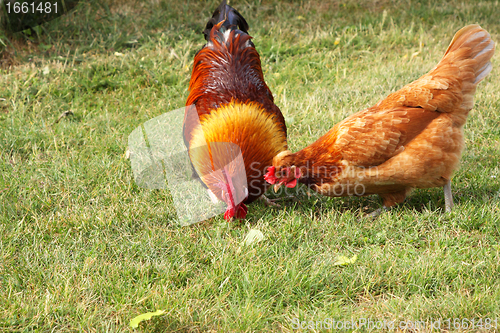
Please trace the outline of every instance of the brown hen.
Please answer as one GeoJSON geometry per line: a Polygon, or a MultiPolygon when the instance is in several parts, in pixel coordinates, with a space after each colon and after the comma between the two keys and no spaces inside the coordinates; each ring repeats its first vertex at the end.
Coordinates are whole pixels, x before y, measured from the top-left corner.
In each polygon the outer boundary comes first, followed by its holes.
{"type": "Polygon", "coordinates": [[[464,145],[463,127],[469,112],[473,106],[473,99],[477,84],[487,76],[492,68],[490,60],[494,53],[495,45],[489,34],[478,25],[469,25],[458,31],[454,37],[443,58],[433,70],[389,96],[372,107],[352,115],[337,125],[311,145],[296,153],[284,151],[274,157],[273,163],[265,177],[272,184],[294,187],[297,180],[321,194],[328,196],[339,196],[380,194],[385,208],[403,202],[413,188],[444,187],[446,211],[450,211],[453,205],[451,190],[451,176],[458,167],[464,145]]]}

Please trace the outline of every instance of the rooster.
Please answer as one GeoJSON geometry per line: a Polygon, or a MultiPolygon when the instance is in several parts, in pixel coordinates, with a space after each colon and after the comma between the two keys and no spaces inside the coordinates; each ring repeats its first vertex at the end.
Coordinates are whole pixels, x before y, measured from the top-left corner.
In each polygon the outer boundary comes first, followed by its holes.
{"type": "MultiPolygon", "coordinates": [[[[448,213],[452,209],[451,176],[458,167],[464,145],[463,127],[469,112],[472,108],[476,87],[492,70],[490,60],[494,53],[495,45],[489,34],[478,25],[469,25],[458,31],[438,65],[427,74],[384,99],[374,106],[352,115],[336,125],[311,145],[295,153],[286,150],[276,155],[264,178],[271,184],[275,184],[275,190],[281,186],[295,187],[298,181],[323,195],[337,197],[341,196],[378,194],[382,198],[384,209],[403,202],[413,188],[423,188],[444,187],[445,209],[448,213]]],[[[383,209],[377,209],[371,216],[377,216],[383,209]]]]}
{"type": "Polygon", "coordinates": [[[285,120],[280,110],[274,103],[273,96],[264,79],[259,55],[248,33],[248,24],[241,14],[223,1],[208,22],[204,33],[207,43],[195,56],[189,88],[190,92],[186,104],[186,111],[183,126],[184,141],[189,151],[189,155],[194,171],[208,189],[211,198],[226,202],[227,206],[224,219],[245,218],[247,211],[246,205],[263,195],[268,186],[263,177],[274,156],[287,148],[285,120]],[[235,157],[240,154],[241,158],[239,163],[235,157]]]}

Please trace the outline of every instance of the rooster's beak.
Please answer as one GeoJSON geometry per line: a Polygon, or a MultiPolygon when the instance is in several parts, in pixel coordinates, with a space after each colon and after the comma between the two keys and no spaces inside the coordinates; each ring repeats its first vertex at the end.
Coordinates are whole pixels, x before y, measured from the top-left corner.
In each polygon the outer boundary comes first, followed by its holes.
{"type": "Polygon", "coordinates": [[[275,184],[273,188],[274,188],[275,193],[277,192],[282,185],[282,183],[279,183],[275,184]]]}

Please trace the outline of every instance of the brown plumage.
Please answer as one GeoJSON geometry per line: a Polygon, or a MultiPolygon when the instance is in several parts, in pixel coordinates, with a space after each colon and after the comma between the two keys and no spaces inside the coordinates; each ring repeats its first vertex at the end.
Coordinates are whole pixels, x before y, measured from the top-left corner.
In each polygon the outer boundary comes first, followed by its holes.
{"type": "Polygon", "coordinates": [[[413,188],[445,187],[446,210],[451,210],[452,204],[450,182],[453,172],[457,169],[464,146],[463,128],[468,114],[473,106],[473,99],[477,84],[488,75],[492,67],[490,62],[495,46],[489,34],[477,25],[469,25],[457,32],[441,61],[432,71],[394,93],[370,108],[352,115],[337,125],[311,145],[296,153],[285,151],[276,156],[266,178],[271,183],[293,187],[297,179],[323,195],[338,196],[379,194],[386,208],[402,202],[413,188]]]}
{"type": "Polygon", "coordinates": [[[195,171],[207,187],[220,200],[226,201],[228,208],[225,217],[244,217],[246,210],[245,204],[233,207],[231,200],[233,187],[240,183],[235,170],[245,170],[248,194],[243,203],[250,203],[263,194],[268,186],[263,177],[266,167],[270,165],[274,156],[287,148],[285,123],[282,113],[274,103],[272,94],[264,80],[259,56],[247,32],[248,26],[244,18],[238,12],[223,1],[207,24],[205,32],[207,44],[196,54],[189,87],[190,92],[186,105],[194,105],[199,119],[195,119],[186,112],[184,123],[184,138],[187,148],[205,146],[205,149],[190,149],[190,158],[195,171]],[[230,165],[225,171],[225,175],[213,173],[228,164],[234,156],[234,151],[229,153],[220,152],[216,157],[210,143],[227,142],[239,146],[245,166],[230,165]]]}

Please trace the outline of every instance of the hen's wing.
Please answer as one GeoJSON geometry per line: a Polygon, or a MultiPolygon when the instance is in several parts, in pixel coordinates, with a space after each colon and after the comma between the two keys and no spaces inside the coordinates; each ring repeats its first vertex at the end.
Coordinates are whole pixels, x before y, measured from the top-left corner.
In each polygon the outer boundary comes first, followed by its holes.
{"type": "Polygon", "coordinates": [[[379,165],[404,150],[404,146],[408,143],[427,127],[428,124],[439,115],[439,113],[420,108],[401,107],[389,109],[381,109],[374,107],[356,114],[346,119],[333,129],[336,133],[335,150],[340,152],[343,160],[347,161],[353,165],[366,167],[379,165]]]}
{"type": "Polygon", "coordinates": [[[384,162],[402,151],[404,147],[428,126],[435,118],[444,113],[449,114],[455,126],[459,127],[464,124],[468,113],[473,106],[473,98],[477,84],[491,71],[491,65],[489,61],[494,52],[494,43],[488,33],[477,25],[469,25],[457,32],[441,61],[432,71],[394,93],[393,93],[373,107],[353,115],[349,117],[332,129],[336,134],[336,140],[334,144],[344,159],[355,165],[364,166],[375,166],[384,162]]]}

